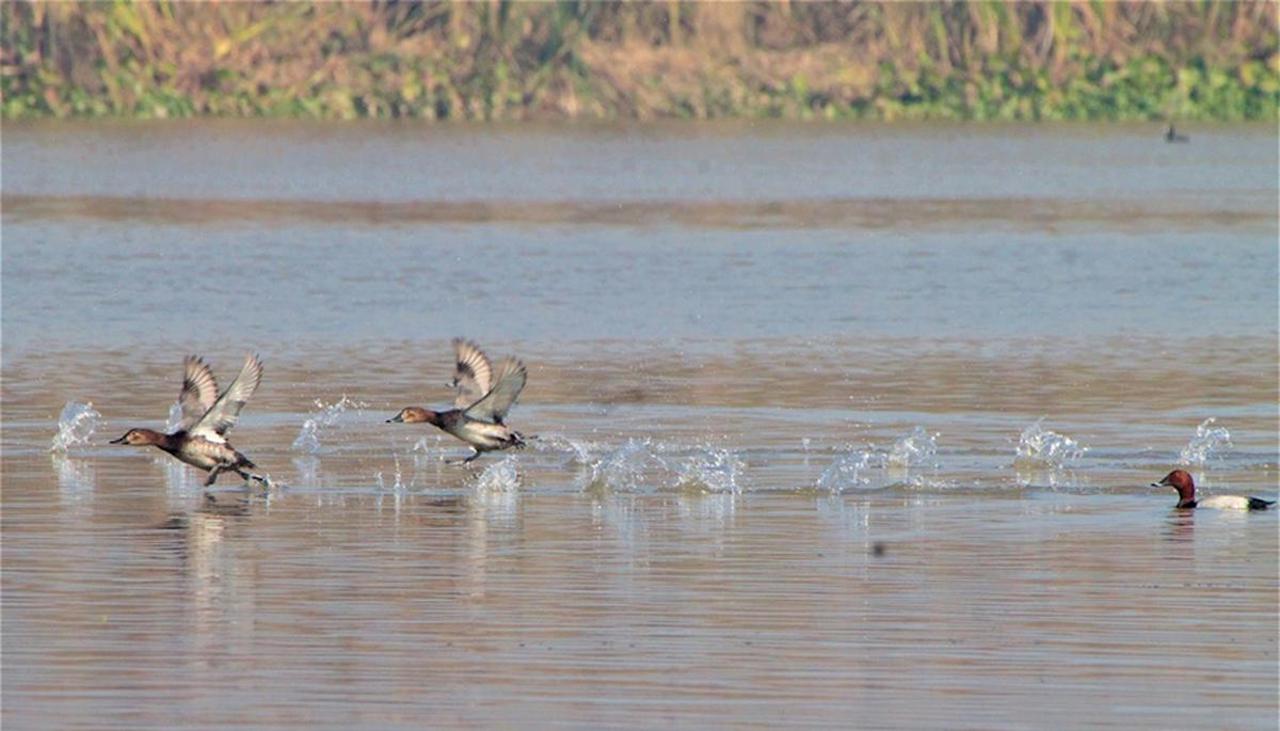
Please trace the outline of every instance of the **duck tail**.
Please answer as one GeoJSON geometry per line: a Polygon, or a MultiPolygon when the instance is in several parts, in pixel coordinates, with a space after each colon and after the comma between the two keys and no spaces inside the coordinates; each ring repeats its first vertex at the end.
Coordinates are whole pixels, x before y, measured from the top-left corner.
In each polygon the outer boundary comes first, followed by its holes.
{"type": "Polygon", "coordinates": [[[1255,497],[1248,497],[1248,509],[1253,510],[1266,510],[1277,503],[1274,501],[1270,501],[1255,497]]]}

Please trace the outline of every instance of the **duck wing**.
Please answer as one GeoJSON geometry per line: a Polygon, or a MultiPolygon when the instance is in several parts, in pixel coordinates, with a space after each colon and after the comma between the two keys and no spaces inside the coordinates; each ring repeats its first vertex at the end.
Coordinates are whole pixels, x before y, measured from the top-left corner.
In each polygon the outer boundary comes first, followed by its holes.
{"type": "Polygon", "coordinates": [[[464,413],[469,418],[501,424],[505,418],[507,413],[525,386],[527,378],[526,366],[517,359],[509,357],[502,362],[494,387],[481,399],[467,407],[464,413]]]}
{"type": "Polygon", "coordinates": [[[480,400],[491,390],[492,378],[492,370],[490,361],[480,348],[472,341],[456,337],[452,342],[455,352],[455,372],[451,385],[456,391],[455,408],[464,409],[480,400]]]}
{"type": "Polygon", "coordinates": [[[190,430],[191,434],[203,437],[213,442],[223,442],[225,434],[237,423],[240,412],[259,385],[263,371],[262,363],[256,355],[248,355],[242,369],[235,379],[201,418],[190,430]]]}
{"type": "Polygon", "coordinates": [[[181,418],[178,425],[178,429],[186,431],[191,429],[213,406],[218,396],[216,379],[208,365],[199,356],[189,355],[184,359],[184,378],[178,401],[181,411],[181,418]]]}

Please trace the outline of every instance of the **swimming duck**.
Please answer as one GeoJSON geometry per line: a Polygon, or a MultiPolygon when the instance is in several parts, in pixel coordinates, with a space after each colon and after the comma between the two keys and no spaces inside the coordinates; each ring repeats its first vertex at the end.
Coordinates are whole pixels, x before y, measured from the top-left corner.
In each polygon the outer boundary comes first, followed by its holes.
{"type": "Polygon", "coordinates": [[[483,452],[500,450],[512,447],[520,448],[525,445],[522,435],[504,423],[507,413],[526,384],[527,374],[525,366],[520,360],[509,357],[502,362],[495,377],[493,368],[488,358],[474,342],[460,338],[451,341],[455,352],[455,372],[450,385],[456,392],[453,409],[439,412],[416,407],[406,407],[386,423],[429,423],[472,446],[474,452],[461,462],[466,463],[478,458],[483,452]]]}
{"type": "Polygon", "coordinates": [[[1167,128],[1165,133],[1164,138],[1167,143],[1182,143],[1189,142],[1189,137],[1185,135],[1179,134],[1176,130],[1174,125],[1170,123],[1167,128]]]}
{"type": "Polygon", "coordinates": [[[263,371],[262,364],[256,355],[248,355],[242,369],[230,386],[219,395],[216,381],[208,365],[198,356],[187,356],[184,362],[184,378],[178,401],[182,414],[180,422],[172,433],[166,434],[143,428],[131,429],[111,443],[138,446],[155,446],[185,463],[209,472],[204,486],[212,486],[223,471],[234,471],[246,480],[256,479],[265,484],[268,480],[245,470],[257,468],[255,464],[233,447],[225,438],[226,433],[237,423],[240,412],[259,385],[263,371]]]}
{"type": "Polygon", "coordinates": [[[1234,510],[1265,510],[1274,505],[1276,501],[1268,501],[1261,498],[1229,495],[1219,495],[1199,500],[1195,498],[1195,486],[1192,476],[1184,470],[1178,469],[1172,471],[1158,483],[1152,483],[1151,487],[1174,487],[1178,492],[1180,498],[1176,508],[1204,508],[1234,510]]]}

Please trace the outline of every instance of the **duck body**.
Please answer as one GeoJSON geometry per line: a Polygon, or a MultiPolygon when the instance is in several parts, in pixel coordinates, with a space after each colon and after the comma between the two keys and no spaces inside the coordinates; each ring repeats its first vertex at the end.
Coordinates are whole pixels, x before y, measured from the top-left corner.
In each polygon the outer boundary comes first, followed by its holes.
{"type": "Polygon", "coordinates": [[[437,412],[415,407],[408,407],[387,421],[395,423],[428,423],[466,443],[475,449],[475,454],[463,461],[471,461],[484,452],[500,450],[513,447],[518,448],[525,446],[522,435],[504,424],[489,422],[469,417],[463,410],[453,409],[441,412],[437,412]]]}
{"type": "Polygon", "coordinates": [[[456,390],[454,409],[435,411],[417,407],[406,407],[387,422],[392,423],[429,423],[471,446],[475,452],[462,462],[470,462],[485,452],[525,447],[524,437],[505,423],[505,417],[526,384],[527,374],[524,364],[515,358],[506,358],[495,373],[487,356],[471,341],[458,338],[453,341],[455,353],[455,371],[450,386],[456,390]]]}
{"type": "Polygon", "coordinates": [[[178,398],[183,414],[177,430],[167,434],[141,428],[132,429],[110,443],[137,446],[154,446],[187,464],[210,473],[204,484],[211,487],[223,471],[235,472],[247,480],[256,479],[265,483],[266,479],[247,472],[257,466],[228,442],[225,435],[236,423],[241,410],[261,381],[262,365],[256,356],[249,356],[239,375],[221,395],[217,394],[217,386],[209,367],[200,359],[190,355],[186,360],[183,387],[178,398]]]}
{"type": "Polygon", "coordinates": [[[1266,510],[1276,503],[1252,496],[1221,495],[1193,501],[1188,505],[1179,504],[1179,507],[1194,508],[1203,508],[1225,510],[1266,510]]]}
{"type": "Polygon", "coordinates": [[[467,443],[478,451],[491,451],[514,447],[524,447],[523,435],[504,424],[484,421],[467,416],[465,412],[455,409],[441,414],[439,428],[467,443]]]}
{"type": "Polygon", "coordinates": [[[226,441],[219,442],[182,430],[166,434],[147,429],[132,429],[123,436],[110,443],[137,446],[154,446],[187,464],[210,473],[205,485],[212,485],[222,471],[235,471],[247,480],[252,476],[244,470],[256,468],[255,464],[226,441]]]}
{"type": "Polygon", "coordinates": [[[212,470],[216,467],[238,471],[242,468],[256,468],[255,464],[228,442],[216,442],[182,431],[178,431],[168,436],[174,446],[162,446],[161,448],[182,462],[206,471],[212,470]]]}
{"type": "Polygon", "coordinates": [[[1179,501],[1175,507],[1182,509],[1192,509],[1196,508],[1226,510],[1266,510],[1275,505],[1277,501],[1270,501],[1252,496],[1220,495],[1197,500],[1194,479],[1187,471],[1178,469],[1171,472],[1158,483],[1152,483],[1152,487],[1173,487],[1178,491],[1179,501]]]}

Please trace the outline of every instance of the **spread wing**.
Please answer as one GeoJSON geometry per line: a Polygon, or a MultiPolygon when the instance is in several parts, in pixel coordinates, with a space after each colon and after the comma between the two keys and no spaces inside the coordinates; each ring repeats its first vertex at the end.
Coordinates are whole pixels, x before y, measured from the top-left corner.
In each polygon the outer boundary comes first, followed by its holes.
{"type": "Polygon", "coordinates": [[[456,338],[452,341],[455,352],[455,372],[451,386],[456,389],[455,408],[464,409],[480,400],[490,391],[492,382],[492,371],[489,359],[474,342],[460,338],[456,338]]]}
{"type": "Polygon", "coordinates": [[[526,384],[527,376],[525,365],[519,360],[507,357],[502,364],[495,385],[484,397],[466,409],[465,415],[473,419],[501,424],[512,406],[526,384]]]}
{"type": "Polygon", "coordinates": [[[263,371],[262,364],[256,355],[248,355],[241,371],[230,385],[218,398],[213,405],[191,429],[191,433],[216,442],[225,442],[224,435],[237,423],[240,412],[259,385],[263,371]]]}
{"type": "Polygon", "coordinates": [[[199,356],[189,355],[184,359],[184,378],[178,401],[181,411],[181,417],[177,429],[190,430],[215,403],[217,396],[217,383],[208,365],[199,356]]]}

